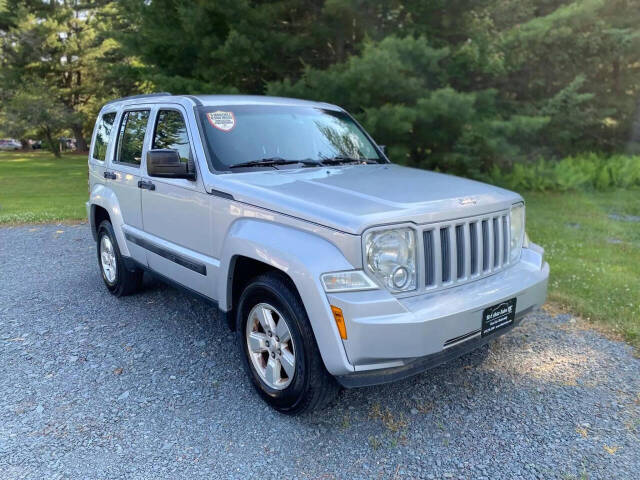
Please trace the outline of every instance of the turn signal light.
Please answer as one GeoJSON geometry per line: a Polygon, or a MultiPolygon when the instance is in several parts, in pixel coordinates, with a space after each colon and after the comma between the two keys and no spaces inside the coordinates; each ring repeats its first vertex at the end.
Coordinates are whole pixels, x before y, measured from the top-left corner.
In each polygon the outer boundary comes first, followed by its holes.
{"type": "Polygon", "coordinates": [[[335,306],[331,305],[331,309],[337,326],[341,337],[345,341],[347,338],[347,334],[346,327],[342,310],[335,306]]]}

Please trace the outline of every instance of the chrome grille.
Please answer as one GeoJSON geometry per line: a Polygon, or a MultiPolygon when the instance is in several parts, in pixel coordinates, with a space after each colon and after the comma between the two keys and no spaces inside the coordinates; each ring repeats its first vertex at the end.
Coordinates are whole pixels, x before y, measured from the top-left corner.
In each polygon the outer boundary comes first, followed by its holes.
{"type": "Polygon", "coordinates": [[[509,254],[509,220],[507,211],[430,225],[423,230],[424,264],[423,288],[432,289],[460,284],[490,275],[502,269],[508,264],[509,254]]]}

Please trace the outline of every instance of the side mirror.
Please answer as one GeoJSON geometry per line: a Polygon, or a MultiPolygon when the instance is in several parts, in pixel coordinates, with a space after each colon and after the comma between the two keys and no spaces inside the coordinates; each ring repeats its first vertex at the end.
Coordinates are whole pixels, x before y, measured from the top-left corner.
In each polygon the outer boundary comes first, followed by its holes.
{"type": "Polygon", "coordinates": [[[386,151],[386,145],[378,145],[378,147],[385,156],[387,152],[386,151]]]}
{"type": "Polygon", "coordinates": [[[147,173],[151,176],[169,178],[182,178],[192,180],[196,179],[195,171],[189,171],[189,163],[182,162],[177,151],[170,149],[155,149],[147,151],[147,173]]]}

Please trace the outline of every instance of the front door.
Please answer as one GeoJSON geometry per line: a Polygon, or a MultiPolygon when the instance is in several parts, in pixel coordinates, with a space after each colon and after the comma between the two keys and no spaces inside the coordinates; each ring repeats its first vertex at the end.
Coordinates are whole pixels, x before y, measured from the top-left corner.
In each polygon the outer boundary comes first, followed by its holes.
{"type": "Polygon", "coordinates": [[[141,178],[141,167],[144,142],[151,109],[137,109],[135,110],[125,110],[121,115],[112,162],[107,171],[110,178],[109,185],[115,194],[119,204],[124,224],[123,229],[129,251],[132,257],[142,264],[146,264],[146,254],[145,250],[130,240],[127,234],[129,230],[143,229],[141,209],[141,197],[139,185],[141,178]]]}
{"type": "MultiPolygon", "coordinates": [[[[199,174],[195,180],[152,177],[146,174],[146,161],[143,181],[146,187],[142,189],[141,203],[145,236],[149,243],[147,251],[147,260],[150,268],[168,278],[209,297],[214,298],[214,271],[220,265],[212,256],[212,246],[210,224],[210,196],[205,191],[199,174]]],[[[191,169],[195,168],[194,150],[188,131],[185,111],[179,106],[168,105],[157,108],[154,112],[152,135],[150,149],[172,149],[177,151],[182,161],[192,163],[191,169]]]]}

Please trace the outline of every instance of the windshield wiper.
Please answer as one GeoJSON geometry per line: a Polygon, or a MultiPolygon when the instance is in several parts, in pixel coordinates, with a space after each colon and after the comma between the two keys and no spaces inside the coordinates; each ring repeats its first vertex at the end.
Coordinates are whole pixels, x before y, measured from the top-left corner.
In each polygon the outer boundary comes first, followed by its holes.
{"type": "Polygon", "coordinates": [[[270,157],[261,159],[248,161],[235,164],[228,167],[231,169],[235,168],[252,167],[256,167],[273,166],[295,164],[302,164],[306,166],[317,166],[321,163],[315,161],[307,160],[294,160],[286,159],[279,157],[270,157]]]}
{"type": "Polygon", "coordinates": [[[323,158],[321,161],[322,164],[327,165],[333,165],[351,163],[365,164],[376,163],[380,163],[376,159],[358,158],[342,155],[338,155],[333,157],[327,158],[323,158]]]}
{"type": "Polygon", "coordinates": [[[314,167],[321,166],[347,164],[364,164],[379,163],[377,159],[358,158],[342,155],[338,155],[333,157],[323,157],[319,160],[313,160],[309,158],[296,160],[290,159],[285,159],[281,157],[271,157],[237,163],[229,166],[228,169],[259,167],[275,167],[280,165],[301,164],[301,165],[314,167]]]}

